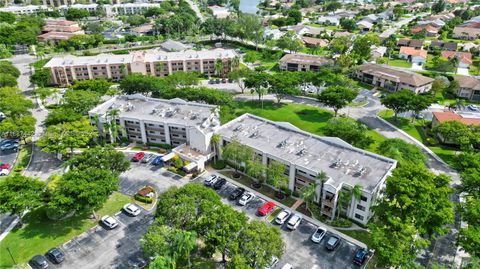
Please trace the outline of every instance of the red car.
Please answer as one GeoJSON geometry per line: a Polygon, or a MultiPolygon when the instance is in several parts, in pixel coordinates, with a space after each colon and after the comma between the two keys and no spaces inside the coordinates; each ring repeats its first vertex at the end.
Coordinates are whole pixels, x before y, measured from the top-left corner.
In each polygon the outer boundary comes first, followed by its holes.
{"type": "Polygon", "coordinates": [[[11,165],[6,163],[1,163],[0,166],[0,170],[6,169],[10,169],[11,165]]]}
{"type": "Polygon", "coordinates": [[[139,162],[145,155],[145,153],[143,152],[139,152],[135,154],[132,159],[135,162],[139,162]]]}
{"type": "Polygon", "coordinates": [[[270,212],[275,208],[275,203],[272,201],[268,201],[268,202],[262,205],[258,210],[259,215],[264,216],[268,214],[270,212]]]}

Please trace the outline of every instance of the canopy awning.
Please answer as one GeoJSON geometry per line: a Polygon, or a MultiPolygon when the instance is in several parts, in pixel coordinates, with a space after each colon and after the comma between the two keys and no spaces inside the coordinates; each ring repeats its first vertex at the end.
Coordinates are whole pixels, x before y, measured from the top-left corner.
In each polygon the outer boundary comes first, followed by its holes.
{"type": "Polygon", "coordinates": [[[196,162],[192,162],[183,167],[184,171],[186,171],[187,172],[192,170],[196,168],[197,167],[197,163],[196,162]]]}
{"type": "Polygon", "coordinates": [[[168,153],[168,154],[163,156],[161,159],[163,162],[169,161],[171,159],[175,156],[175,153],[171,152],[172,153],[168,153]]]}

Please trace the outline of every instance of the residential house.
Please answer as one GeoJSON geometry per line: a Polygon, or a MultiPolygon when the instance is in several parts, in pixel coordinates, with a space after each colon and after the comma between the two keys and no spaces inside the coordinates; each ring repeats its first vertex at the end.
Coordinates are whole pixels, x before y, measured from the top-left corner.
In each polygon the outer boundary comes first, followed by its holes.
{"type": "Polygon", "coordinates": [[[307,47],[326,47],[329,45],[329,41],[325,39],[323,39],[308,37],[304,36],[303,38],[302,36],[302,40],[307,47]]]}
{"type": "Polygon", "coordinates": [[[423,32],[424,30],[427,37],[437,37],[439,32],[440,28],[435,27],[429,24],[425,24],[427,25],[418,25],[415,27],[411,29],[411,33],[414,34],[418,34],[423,32]]]}
{"type": "Polygon", "coordinates": [[[342,37],[349,37],[355,34],[345,31],[337,31],[333,33],[333,37],[335,38],[342,37]]]}
{"type": "Polygon", "coordinates": [[[10,6],[2,7],[0,8],[0,12],[8,12],[13,13],[20,16],[23,15],[28,15],[37,14],[40,12],[51,10],[52,9],[48,6],[44,5],[43,6],[39,5],[28,5],[24,6],[10,6]]]}
{"type": "Polygon", "coordinates": [[[319,17],[318,16],[317,22],[318,24],[325,25],[330,25],[339,26],[340,24],[340,17],[336,15],[323,15],[319,17]]]}
{"type": "Polygon", "coordinates": [[[454,78],[459,84],[459,89],[457,93],[458,96],[464,98],[475,101],[480,101],[480,79],[478,78],[473,77],[469,76],[454,76],[454,78]]]}
{"type": "Polygon", "coordinates": [[[473,63],[472,58],[472,54],[468,52],[463,52],[447,51],[443,51],[441,54],[442,57],[450,59],[454,57],[458,59],[459,63],[458,67],[461,68],[469,68],[469,66],[473,63]]]}
{"type": "Polygon", "coordinates": [[[281,30],[277,29],[266,28],[263,35],[265,39],[269,39],[276,40],[280,39],[285,33],[284,31],[279,31],[281,30]]]}
{"type": "Polygon", "coordinates": [[[160,44],[160,47],[166,51],[171,52],[178,52],[187,50],[191,48],[191,46],[188,46],[178,41],[177,41],[169,39],[160,44]]]}
{"type": "Polygon", "coordinates": [[[358,28],[359,28],[361,32],[368,32],[372,29],[374,25],[368,21],[363,20],[359,22],[356,23],[358,24],[356,24],[358,28]]]}
{"type": "Polygon", "coordinates": [[[480,126],[480,117],[477,115],[470,113],[458,113],[451,111],[448,111],[444,112],[433,112],[432,123],[432,127],[435,127],[444,122],[453,121],[457,121],[467,125],[476,125],[480,126]]]}
{"type": "Polygon", "coordinates": [[[441,27],[445,26],[445,22],[439,19],[435,19],[437,20],[428,20],[416,22],[418,23],[416,24],[421,26],[424,25],[430,25],[437,28],[443,28],[441,27]]]}
{"type": "Polygon", "coordinates": [[[57,57],[53,57],[44,67],[50,69],[52,81],[54,85],[68,86],[75,80],[81,80],[101,78],[110,79],[114,81],[120,80],[129,74],[138,73],[148,75],[164,77],[179,71],[188,72],[198,72],[207,76],[212,76],[219,72],[228,73],[233,69],[232,61],[237,55],[234,50],[220,49],[203,50],[197,51],[191,50],[179,52],[166,52],[162,50],[136,51],[129,54],[118,55],[102,54],[94,56],[86,56],[78,57],[71,55],[57,57]],[[223,70],[216,70],[215,63],[220,60],[223,64],[223,70]]]}
{"type": "Polygon", "coordinates": [[[401,59],[405,59],[415,64],[423,65],[426,61],[427,57],[427,51],[422,49],[416,49],[412,47],[401,47],[400,49],[399,56],[401,59]]]}
{"type": "Polygon", "coordinates": [[[150,35],[153,35],[155,31],[154,24],[150,23],[142,25],[141,25],[132,29],[131,28],[131,32],[135,35],[140,36],[150,35]]]}
{"type": "Polygon", "coordinates": [[[448,42],[433,40],[430,44],[428,48],[430,50],[434,50],[436,49],[448,51],[456,51],[457,49],[457,43],[455,42],[448,42]]]}
{"type": "Polygon", "coordinates": [[[225,146],[235,140],[253,150],[255,159],[267,166],[275,161],[285,165],[284,175],[288,180],[288,188],[296,193],[318,181],[317,177],[322,172],[326,173],[327,179],[322,184],[318,184],[316,191],[317,201],[322,202],[321,214],[329,219],[334,219],[339,210],[349,218],[365,225],[373,214],[371,209],[385,185],[385,180],[396,166],[396,161],[352,146],[337,137],[322,137],[303,131],[289,123],[272,121],[247,113],[221,126],[217,133],[221,136],[221,145],[225,146]],[[339,206],[340,192],[350,190],[356,186],[360,187],[361,191],[360,199],[352,198],[347,205],[339,206]]]}
{"type": "Polygon", "coordinates": [[[397,46],[401,47],[402,46],[412,47],[416,49],[422,49],[423,47],[423,42],[425,41],[421,40],[415,39],[402,38],[398,40],[397,45],[397,46]]]}
{"type": "Polygon", "coordinates": [[[296,24],[298,25],[292,26],[287,28],[287,30],[293,31],[299,36],[307,35],[314,36],[315,36],[321,33],[323,30],[322,28],[305,25],[301,24],[296,24]]]}
{"type": "Polygon", "coordinates": [[[332,60],[328,58],[320,56],[307,55],[299,54],[287,54],[279,60],[279,66],[280,70],[287,71],[319,71],[321,67],[326,66],[333,64],[332,60]]]}
{"type": "Polygon", "coordinates": [[[468,40],[473,40],[480,39],[480,21],[477,21],[477,18],[472,18],[472,19],[460,25],[456,26],[453,30],[453,36],[456,38],[468,40]]]}
{"type": "Polygon", "coordinates": [[[379,64],[365,63],[359,67],[356,76],[360,81],[377,87],[381,87],[391,91],[396,91],[404,89],[410,90],[418,94],[430,91],[434,80],[414,72],[379,64]]]}
{"type": "Polygon", "coordinates": [[[217,18],[227,18],[230,14],[228,8],[216,5],[212,6],[207,7],[212,11],[213,16],[217,18]]]}
{"type": "Polygon", "coordinates": [[[429,20],[440,20],[444,22],[451,20],[455,18],[455,14],[453,12],[445,11],[440,13],[431,15],[428,17],[426,18],[429,20]]]}
{"type": "Polygon", "coordinates": [[[465,42],[467,43],[463,43],[463,44],[462,50],[465,51],[471,51],[471,49],[480,49],[480,45],[478,45],[472,42],[465,42]]]}
{"type": "Polygon", "coordinates": [[[49,19],[45,21],[45,24],[42,30],[42,34],[36,37],[42,42],[49,42],[56,43],[63,40],[67,40],[76,35],[86,34],[79,26],[77,22],[59,19],[49,19]]]}
{"type": "Polygon", "coordinates": [[[377,15],[375,14],[370,14],[362,18],[362,21],[367,21],[373,24],[376,24],[382,21],[383,19],[377,15]]]}
{"type": "Polygon", "coordinates": [[[371,47],[371,51],[372,59],[376,60],[377,59],[383,57],[387,51],[387,47],[382,46],[378,46],[372,45],[371,47]]]}

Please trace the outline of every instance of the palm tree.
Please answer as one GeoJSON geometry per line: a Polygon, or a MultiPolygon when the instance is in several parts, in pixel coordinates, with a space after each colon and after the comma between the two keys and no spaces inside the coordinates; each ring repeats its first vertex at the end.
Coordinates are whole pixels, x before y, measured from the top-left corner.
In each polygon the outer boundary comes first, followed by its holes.
{"type": "Polygon", "coordinates": [[[224,67],[223,63],[221,59],[217,59],[215,63],[215,70],[217,75],[222,77],[223,79],[224,71],[224,67]]]}
{"type": "Polygon", "coordinates": [[[114,143],[118,137],[118,126],[116,122],[120,113],[120,110],[116,108],[115,108],[108,111],[107,116],[109,117],[110,121],[109,128],[109,132],[112,145],[114,143]]]}
{"type": "Polygon", "coordinates": [[[164,72],[165,65],[164,63],[158,62],[160,63],[156,63],[156,68],[159,72],[159,73],[161,77],[163,70],[164,72]]]}
{"type": "Polygon", "coordinates": [[[357,200],[361,198],[362,189],[360,185],[356,184],[352,189],[348,189],[342,188],[339,193],[338,196],[338,204],[337,219],[339,218],[341,210],[346,204],[348,210],[348,203],[352,203],[352,198],[356,198],[354,199],[357,200]]]}
{"type": "Polygon", "coordinates": [[[212,147],[214,152],[214,162],[217,162],[217,160],[219,153],[219,148],[218,146],[220,142],[221,138],[219,134],[213,134],[210,141],[212,147]]]}
{"type": "Polygon", "coordinates": [[[309,184],[311,185],[301,188],[300,192],[300,196],[306,203],[306,209],[309,210],[309,204],[315,202],[317,199],[317,190],[316,192],[318,185],[320,184],[316,181],[313,182],[309,184]]]}
{"type": "Polygon", "coordinates": [[[97,129],[101,134],[99,123],[100,125],[100,118],[99,114],[94,114],[92,117],[92,119],[94,122],[97,128],[97,129]]]}
{"type": "Polygon", "coordinates": [[[232,68],[233,69],[237,69],[240,65],[240,60],[238,56],[235,56],[232,60],[231,64],[232,68]]]}

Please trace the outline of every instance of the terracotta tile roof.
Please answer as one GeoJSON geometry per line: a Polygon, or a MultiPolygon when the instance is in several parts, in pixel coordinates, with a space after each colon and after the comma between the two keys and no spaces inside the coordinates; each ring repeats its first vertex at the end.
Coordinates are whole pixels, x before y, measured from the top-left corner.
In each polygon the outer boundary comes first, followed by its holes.
{"type": "Polygon", "coordinates": [[[406,47],[404,46],[400,48],[400,54],[405,54],[413,57],[416,56],[420,56],[426,58],[427,56],[427,52],[426,50],[416,49],[413,47],[406,47]]]}
{"type": "Polygon", "coordinates": [[[50,25],[67,26],[76,25],[77,23],[77,22],[66,20],[65,20],[50,19],[45,21],[46,25],[50,25]]]}
{"type": "Polygon", "coordinates": [[[422,31],[424,28],[427,32],[432,33],[438,33],[439,29],[429,24],[425,25],[420,25],[413,28],[411,30],[412,33],[418,33],[422,31]]]}
{"type": "Polygon", "coordinates": [[[441,56],[447,58],[457,57],[461,63],[470,64],[468,65],[472,64],[472,54],[468,52],[464,52],[448,51],[442,51],[441,56]]]}
{"type": "Polygon", "coordinates": [[[439,123],[450,121],[458,121],[464,124],[469,125],[480,125],[480,118],[470,118],[466,117],[463,115],[457,114],[451,111],[446,111],[448,112],[433,112],[433,116],[439,123]]]}
{"type": "Polygon", "coordinates": [[[41,41],[44,41],[67,40],[76,35],[77,34],[72,33],[60,32],[50,32],[43,34],[36,37],[41,41]]]}
{"type": "Polygon", "coordinates": [[[414,72],[399,69],[385,65],[367,63],[360,66],[359,70],[364,73],[379,77],[388,77],[389,80],[393,80],[402,83],[412,85],[416,87],[422,86],[433,82],[434,80],[428,77],[418,74],[414,72]]]}

